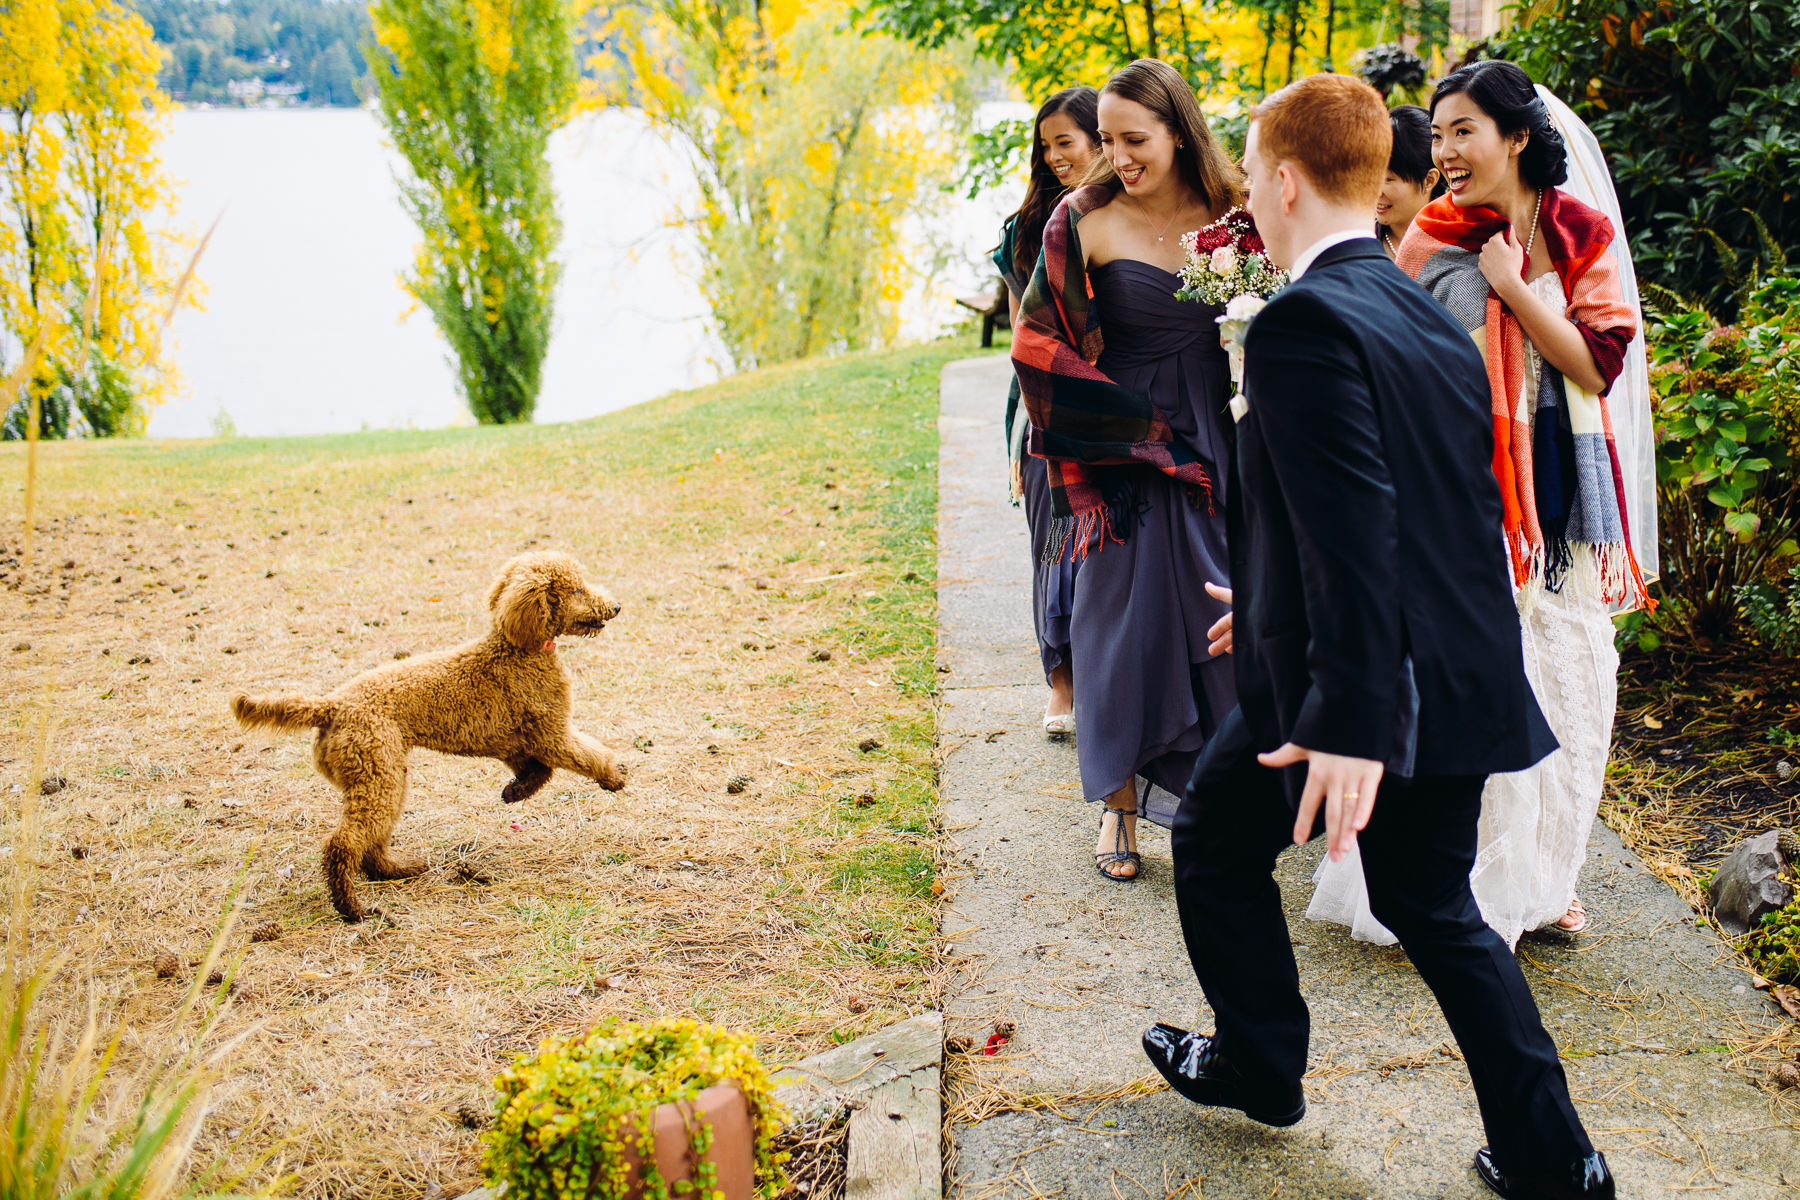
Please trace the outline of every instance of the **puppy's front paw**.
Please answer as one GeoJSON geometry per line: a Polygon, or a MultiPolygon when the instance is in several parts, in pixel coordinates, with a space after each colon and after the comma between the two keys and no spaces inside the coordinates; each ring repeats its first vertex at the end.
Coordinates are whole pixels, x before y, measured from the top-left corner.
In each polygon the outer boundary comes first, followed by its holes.
{"type": "Polygon", "coordinates": [[[610,756],[603,762],[601,772],[595,776],[595,781],[603,788],[610,791],[623,790],[627,781],[627,772],[616,758],[610,756]]]}

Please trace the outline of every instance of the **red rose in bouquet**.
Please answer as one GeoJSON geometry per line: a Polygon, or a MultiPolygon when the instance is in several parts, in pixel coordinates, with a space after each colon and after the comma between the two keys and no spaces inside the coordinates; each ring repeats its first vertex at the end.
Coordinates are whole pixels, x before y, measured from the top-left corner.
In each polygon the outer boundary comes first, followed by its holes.
{"type": "Polygon", "coordinates": [[[1225,306],[1236,297],[1247,295],[1266,299],[1287,281],[1287,276],[1269,261],[1266,246],[1249,212],[1237,207],[1200,229],[1182,235],[1181,242],[1188,255],[1179,274],[1183,284],[1176,298],[1225,306]]]}
{"type": "Polygon", "coordinates": [[[1233,234],[1218,221],[1202,228],[1193,235],[1195,250],[1209,254],[1214,250],[1233,244],[1233,234]]]}

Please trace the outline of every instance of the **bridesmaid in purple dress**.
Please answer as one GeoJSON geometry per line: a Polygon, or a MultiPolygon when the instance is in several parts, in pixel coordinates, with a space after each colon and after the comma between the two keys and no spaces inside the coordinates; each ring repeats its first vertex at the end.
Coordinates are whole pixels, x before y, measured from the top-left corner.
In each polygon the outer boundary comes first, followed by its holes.
{"type": "Polygon", "coordinates": [[[1094,860],[1102,875],[1127,882],[1142,872],[1135,839],[1138,814],[1168,826],[1207,737],[1236,702],[1231,660],[1209,654],[1207,631],[1228,609],[1204,585],[1229,586],[1224,516],[1232,465],[1227,362],[1220,346],[1216,308],[1173,299],[1184,254],[1179,236],[1221,216],[1242,199],[1241,174],[1208,131],[1191,89],[1172,68],[1154,60],[1141,60],[1118,72],[1102,91],[1098,111],[1103,157],[1067,207],[1080,209],[1078,242],[1104,347],[1094,365],[1114,383],[1150,398],[1185,446],[1199,458],[1211,483],[1211,498],[1149,465],[1085,466],[1107,497],[1122,541],[1092,537],[1074,583],[1070,628],[1083,795],[1104,805],[1094,860]]]}
{"type": "MultiPolygon", "coordinates": [[[[1012,324],[1017,324],[1019,304],[1041,249],[1043,227],[1056,203],[1072,184],[1082,181],[1099,152],[1097,125],[1097,90],[1078,85],[1056,92],[1041,106],[1035,117],[1030,179],[1021,208],[1005,221],[993,259],[1007,288],[1012,324]]],[[[1043,562],[1050,524],[1050,506],[1044,462],[1023,453],[1025,420],[1016,377],[1010,387],[1005,422],[1014,502],[1024,507],[1034,565],[1033,614],[1041,661],[1050,692],[1043,724],[1047,737],[1061,741],[1075,732],[1069,629],[1076,562],[1043,562]]]]}

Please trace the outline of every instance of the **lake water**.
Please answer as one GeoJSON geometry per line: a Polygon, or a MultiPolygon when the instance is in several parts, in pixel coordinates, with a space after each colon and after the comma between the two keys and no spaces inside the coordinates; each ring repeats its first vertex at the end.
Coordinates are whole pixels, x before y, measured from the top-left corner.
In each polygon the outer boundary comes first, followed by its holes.
{"type": "MultiPolygon", "coordinates": [[[[429,428],[469,422],[434,322],[399,285],[418,243],[394,183],[395,162],[371,113],[360,110],[226,111],[177,111],[164,150],[165,168],[179,186],[179,222],[197,234],[221,217],[199,269],[205,308],[178,313],[171,327],[171,354],[182,376],[181,393],[152,414],[151,436],[207,436],[224,415],[244,435],[278,435],[402,427],[429,428]]],[[[726,363],[693,280],[694,243],[668,224],[693,191],[682,160],[635,113],[613,111],[577,120],[552,139],[551,154],[564,226],[560,255],[564,269],[536,419],[547,423],[593,416],[717,378],[726,363]]],[[[953,294],[992,285],[992,267],[984,261],[1001,217],[1018,199],[1001,192],[969,201],[948,199],[939,221],[959,248],[951,276],[932,289],[914,286],[903,310],[903,336],[928,337],[956,319],[953,294]]]]}

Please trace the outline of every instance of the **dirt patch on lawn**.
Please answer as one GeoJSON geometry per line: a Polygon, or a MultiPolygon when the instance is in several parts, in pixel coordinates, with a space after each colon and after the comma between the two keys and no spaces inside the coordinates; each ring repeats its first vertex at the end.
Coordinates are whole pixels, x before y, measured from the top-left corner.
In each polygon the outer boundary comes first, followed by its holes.
{"type": "Polygon", "coordinates": [[[937,832],[932,751],[936,375],[949,351],[930,349],[765,374],[583,425],[211,444],[46,445],[41,513],[29,553],[17,510],[0,527],[0,652],[7,660],[5,772],[21,788],[43,699],[54,722],[49,770],[65,782],[43,798],[43,862],[32,926],[39,944],[72,952],[133,1057],[155,1058],[188,1034],[171,1019],[242,871],[247,870],[231,950],[240,960],[224,1036],[256,1028],[217,1089],[196,1157],[311,1196],[452,1196],[478,1182],[478,1115],[497,1070],[544,1037],[609,1016],[689,1015],[755,1030],[775,1063],[863,1033],[929,1005],[937,832]],[[479,635],[483,589],[509,555],[543,547],[572,552],[626,607],[598,639],[563,641],[578,725],[623,753],[632,775],[620,794],[561,773],[532,801],[502,805],[503,765],[416,752],[396,849],[429,853],[432,871],[413,881],[359,886],[391,919],[350,926],[337,920],[323,888],[318,849],[336,819],[336,793],[311,769],[308,737],[243,733],[225,708],[231,690],[323,692],[362,670],[479,635]]]}

